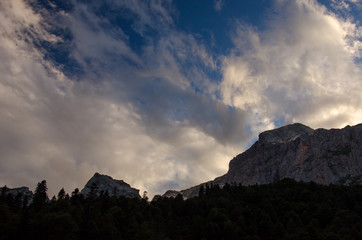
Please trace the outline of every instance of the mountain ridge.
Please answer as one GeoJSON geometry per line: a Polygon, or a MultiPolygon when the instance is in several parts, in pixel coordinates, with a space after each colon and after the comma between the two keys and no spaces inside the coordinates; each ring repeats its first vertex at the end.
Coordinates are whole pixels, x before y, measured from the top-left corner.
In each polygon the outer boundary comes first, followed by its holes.
{"type": "Polygon", "coordinates": [[[295,180],[308,182],[312,181],[321,184],[327,185],[332,183],[345,185],[362,183],[362,123],[352,127],[350,126],[340,129],[332,129],[328,130],[320,128],[315,130],[300,123],[294,123],[278,128],[260,133],[259,138],[250,148],[233,158],[229,164],[229,169],[227,173],[215,179],[181,191],[168,191],[162,196],[167,197],[172,197],[178,193],[185,198],[193,197],[198,195],[200,187],[213,184],[217,184],[221,186],[227,183],[232,184],[252,185],[253,184],[266,184],[275,182],[285,178],[290,178],[295,180]]]}
{"type": "MultiPolygon", "coordinates": [[[[285,178],[293,179],[298,181],[313,182],[326,185],[331,184],[341,184],[345,185],[362,184],[362,124],[347,126],[341,129],[327,129],[320,128],[315,130],[300,123],[296,123],[260,133],[259,138],[250,148],[234,157],[229,163],[229,168],[227,173],[212,180],[181,191],[169,190],[164,193],[162,197],[175,197],[180,193],[184,198],[197,197],[201,186],[214,185],[237,184],[248,185],[273,183],[285,178]]],[[[118,197],[122,196],[130,198],[141,198],[138,189],[133,188],[127,183],[122,180],[116,180],[109,176],[95,173],[81,191],[81,195],[88,196],[92,193],[98,196],[105,194],[118,197]]],[[[15,196],[21,194],[31,200],[34,194],[26,187],[7,189],[7,192],[15,196]]],[[[0,188],[1,193],[4,188],[0,188]]]]}

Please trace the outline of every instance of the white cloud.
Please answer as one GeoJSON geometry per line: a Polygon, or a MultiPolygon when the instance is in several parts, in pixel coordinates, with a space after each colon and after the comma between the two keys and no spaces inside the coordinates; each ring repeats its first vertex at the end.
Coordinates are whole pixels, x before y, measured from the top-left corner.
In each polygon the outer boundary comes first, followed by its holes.
{"type": "Polygon", "coordinates": [[[170,187],[185,188],[225,173],[229,160],[262,130],[273,127],[275,121],[299,121],[314,127],[337,127],[358,122],[361,118],[361,94],[358,90],[361,83],[361,70],[354,59],[361,57],[360,29],[351,20],[341,20],[312,1],[280,1],[280,14],[270,20],[269,30],[262,32],[244,24],[238,24],[233,39],[235,47],[229,56],[215,56],[193,36],[175,29],[171,3],[163,1],[109,1],[110,7],[127,13],[134,31],[144,37],[146,43],[135,53],[126,32],[95,12],[100,2],[95,1],[88,5],[77,4],[72,12],[60,12],[58,25],[69,30],[72,36],[67,51],[85,71],[75,77],[63,74],[53,61],[44,57],[46,50],[39,47],[39,43],[59,44],[66,40],[50,33],[55,21],[49,13],[37,14],[22,0],[0,2],[0,73],[0,105],[2,112],[0,119],[0,184],[34,186],[43,179],[47,180],[51,194],[55,194],[64,186],[68,192],[83,185],[97,171],[125,181],[152,194],[162,192],[170,187]],[[218,59],[222,59],[223,80],[220,84],[210,81],[206,71],[218,71],[218,59]],[[157,32],[157,37],[147,37],[149,31],[157,32]]]}
{"type": "Polygon", "coordinates": [[[361,94],[357,87],[362,83],[361,67],[354,60],[360,56],[360,38],[361,30],[352,22],[338,18],[313,1],[279,1],[276,6],[278,14],[271,18],[268,30],[261,32],[239,23],[234,38],[235,48],[232,54],[224,60],[223,79],[220,88],[224,103],[249,111],[254,115],[253,119],[262,119],[261,123],[255,122],[267,129],[275,121],[294,122],[298,121],[313,127],[342,127],[348,124],[359,124],[362,115],[361,106],[361,94]]]}
{"type": "MultiPolygon", "coordinates": [[[[40,40],[55,43],[63,39],[49,34],[49,20],[35,13],[24,1],[7,1],[1,3],[0,13],[2,34],[0,38],[0,69],[1,73],[0,90],[0,104],[2,111],[0,118],[0,145],[2,153],[0,163],[0,184],[6,184],[11,187],[26,185],[34,189],[37,182],[47,179],[50,195],[56,194],[63,186],[69,193],[77,187],[82,188],[88,179],[97,171],[125,181],[152,194],[159,193],[171,187],[185,188],[225,173],[229,159],[239,152],[240,138],[245,134],[242,123],[243,115],[241,111],[229,111],[228,107],[192,90],[181,63],[192,54],[199,63],[214,69],[216,64],[202,45],[198,44],[192,36],[170,31],[168,35],[161,36],[160,41],[149,43],[140,57],[130,49],[126,34],[118,28],[104,29],[108,22],[94,14],[91,8],[79,5],[70,13],[61,13],[62,20],[73,34],[70,53],[87,72],[74,80],[64,75],[50,60],[45,60],[42,49],[34,45],[33,41],[40,40]],[[237,144],[222,144],[236,140],[237,144]],[[229,124],[228,128],[221,127],[229,124]]],[[[161,2],[151,1],[146,5],[159,15],[162,22],[169,21],[165,10],[161,8],[161,2]]],[[[203,74],[199,73],[192,77],[196,84],[209,85],[203,74]]],[[[149,21],[141,3],[133,6],[138,15],[144,15],[142,21],[149,21]]],[[[190,67],[188,74],[197,73],[195,67],[190,67]]]]}

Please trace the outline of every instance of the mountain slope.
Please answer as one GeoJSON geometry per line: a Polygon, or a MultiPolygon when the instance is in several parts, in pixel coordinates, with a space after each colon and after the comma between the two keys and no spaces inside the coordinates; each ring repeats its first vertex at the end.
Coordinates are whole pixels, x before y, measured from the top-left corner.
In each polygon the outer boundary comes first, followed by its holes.
{"type": "MultiPolygon", "coordinates": [[[[299,123],[296,123],[276,129],[264,132],[259,135],[259,140],[253,144],[250,148],[230,161],[229,165],[229,169],[226,174],[211,181],[179,192],[186,198],[196,196],[201,185],[212,184],[218,184],[222,186],[226,183],[232,184],[234,183],[246,185],[272,183],[284,178],[289,178],[307,182],[312,181],[322,184],[338,183],[347,185],[352,184],[362,184],[362,124],[357,125],[352,127],[348,126],[342,129],[333,129],[329,130],[321,129],[314,130],[299,123]]],[[[167,191],[164,196],[170,196],[167,191]]]]}

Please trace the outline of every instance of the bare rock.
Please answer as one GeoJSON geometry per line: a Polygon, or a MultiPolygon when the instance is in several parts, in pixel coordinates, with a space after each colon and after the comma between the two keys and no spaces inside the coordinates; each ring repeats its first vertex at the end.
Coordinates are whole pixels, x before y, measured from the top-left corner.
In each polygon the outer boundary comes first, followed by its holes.
{"type": "Polygon", "coordinates": [[[116,180],[109,176],[100,174],[99,173],[95,173],[93,177],[89,180],[85,186],[81,191],[81,194],[88,196],[91,194],[95,194],[95,195],[99,196],[102,194],[107,194],[110,196],[115,196],[117,197],[122,196],[130,198],[141,198],[139,194],[139,190],[131,187],[131,186],[122,180],[116,180]]]}
{"type": "Polygon", "coordinates": [[[186,199],[187,198],[199,195],[196,189],[203,185],[210,184],[218,184],[222,187],[225,183],[246,185],[259,184],[266,184],[275,182],[285,178],[290,178],[295,180],[308,182],[313,181],[320,184],[342,184],[346,185],[362,183],[362,124],[357,125],[352,127],[348,126],[342,129],[330,129],[332,130],[320,129],[314,130],[299,123],[295,123],[277,129],[264,132],[259,135],[259,140],[252,145],[248,150],[240,154],[230,161],[228,173],[210,182],[202,184],[192,188],[180,191],[186,199]]]}

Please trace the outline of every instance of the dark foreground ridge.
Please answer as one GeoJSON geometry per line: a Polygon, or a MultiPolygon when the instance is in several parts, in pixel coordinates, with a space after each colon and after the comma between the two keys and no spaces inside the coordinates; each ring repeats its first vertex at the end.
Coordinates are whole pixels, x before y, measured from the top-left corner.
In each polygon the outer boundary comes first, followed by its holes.
{"type": "Polygon", "coordinates": [[[320,129],[314,130],[299,123],[295,123],[276,129],[264,132],[259,135],[259,140],[247,150],[230,161],[228,173],[212,181],[184,190],[178,192],[173,190],[167,191],[163,196],[170,197],[175,196],[180,193],[185,198],[197,196],[199,188],[208,184],[217,184],[221,186],[234,183],[243,185],[262,184],[266,184],[275,182],[285,178],[290,178],[299,181],[309,182],[312,181],[321,184],[327,185],[332,183],[346,185],[362,183],[362,124],[357,125],[352,127],[348,126],[342,129],[330,129],[332,130],[320,129]]]}
{"type": "MultiPolygon", "coordinates": [[[[140,199],[139,190],[131,187],[130,185],[122,180],[116,180],[109,176],[97,173],[95,173],[93,177],[87,182],[83,189],[79,193],[79,189],[76,189],[77,193],[81,195],[85,198],[90,197],[97,197],[105,195],[109,196],[120,197],[120,196],[128,198],[136,198],[140,199]]],[[[23,200],[27,200],[27,204],[31,204],[34,198],[34,194],[28,187],[10,188],[5,186],[0,189],[0,194],[3,194],[3,192],[10,195],[14,198],[18,198],[23,201],[23,200]]],[[[45,195],[46,202],[49,202],[51,200],[45,195]]],[[[65,195],[64,189],[62,189],[63,194],[65,195]]],[[[44,179],[43,184],[47,184],[44,179]]],[[[42,183],[38,183],[38,186],[42,183]]]]}
{"type": "Polygon", "coordinates": [[[278,182],[270,184],[246,186],[225,184],[222,189],[217,185],[211,185],[199,189],[200,196],[184,200],[181,195],[171,198],[155,197],[150,203],[145,199],[110,196],[106,194],[98,195],[91,195],[86,198],[76,190],[69,196],[63,191],[59,191],[58,198],[45,202],[46,186],[40,184],[35,192],[34,202],[28,205],[18,198],[6,193],[5,189],[0,196],[0,239],[80,239],[85,240],[102,239],[125,239],[129,240],[160,239],[198,240],[203,239],[232,239],[278,240],[297,239],[320,240],[328,239],[357,240],[362,239],[362,185],[345,186],[341,185],[320,185],[313,182],[306,183],[288,179],[284,179],[278,182]]]}

